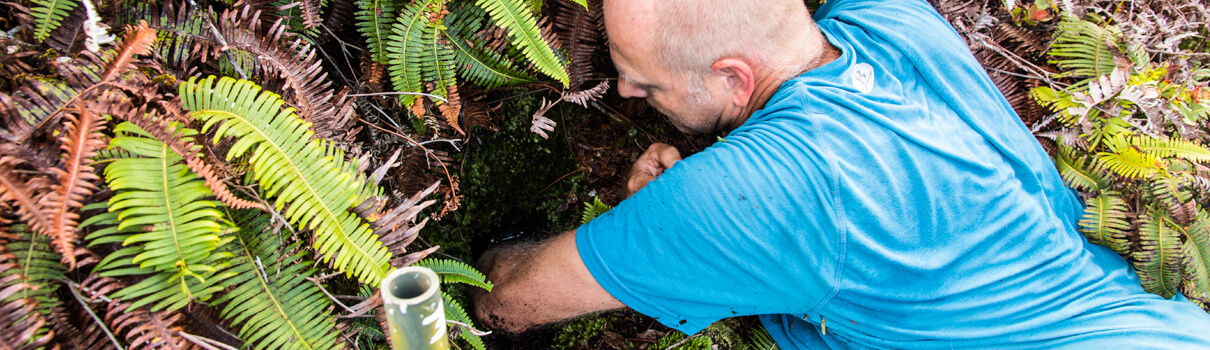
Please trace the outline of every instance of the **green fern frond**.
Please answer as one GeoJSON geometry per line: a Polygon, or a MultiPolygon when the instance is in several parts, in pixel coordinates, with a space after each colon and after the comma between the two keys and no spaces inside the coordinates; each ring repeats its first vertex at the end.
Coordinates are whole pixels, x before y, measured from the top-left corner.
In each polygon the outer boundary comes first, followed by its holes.
{"type": "Polygon", "coordinates": [[[1161,140],[1144,136],[1137,136],[1130,139],[1130,143],[1149,156],[1157,158],[1177,158],[1200,163],[1204,163],[1210,161],[1210,150],[1189,140],[1177,139],[1161,140]]]}
{"type": "Polygon", "coordinates": [[[1121,51],[1119,42],[1122,34],[1120,29],[1113,25],[1095,23],[1069,15],[1063,17],[1059,25],[1058,34],[1051,47],[1049,54],[1056,59],[1051,62],[1060,66],[1065,72],[1055,76],[1058,77],[1094,78],[1110,74],[1115,69],[1114,54],[1115,50],[1121,51]]]}
{"type": "Polygon", "coordinates": [[[1184,263],[1185,281],[1182,291],[1185,295],[1199,298],[1203,300],[1210,299],[1210,215],[1204,212],[1199,212],[1196,220],[1186,232],[1187,238],[1183,244],[1183,254],[1186,259],[1184,263]]]}
{"type": "MultiPolygon", "coordinates": [[[[423,92],[424,82],[433,82],[433,77],[444,74],[438,72],[452,71],[453,63],[453,51],[438,42],[438,24],[432,19],[433,15],[441,10],[441,0],[419,0],[405,7],[398,17],[386,46],[388,60],[388,70],[391,76],[394,88],[397,92],[423,92]]],[[[400,95],[401,102],[406,108],[414,103],[416,96],[408,95],[400,95]]],[[[437,85],[447,84],[449,80],[439,80],[437,85]]]]}
{"type": "Polygon", "coordinates": [[[385,45],[391,32],[395,17],[396,11],[394,0],[357,0],[356,4],[359,10],[355,13],[358,29],[366,39],[366,44],[373,55],[374,60],[382,64],[388,63],[388,57],[385,45]]]}
{"type": "Polygon", "coordinates": [[[569,77],[565,67],[560,61],[549,44],[542,38],[541,33],[536,21],[525,0],[477,0],[476,4],[488,12],[494,23],[509,33],[512,42],[535,67],[539,71],[561,82],[565,88],[569,83],[569,77]]]}
{"type": "MultiPolygon", "coordinates": [[[[474,327],[474,323],[460,303],[445,292],[441,291],[445,307],[445,315],[446,319],[462,323],[474,327]]],[[[469,344],[473,348],[477,350],[486,350],[485,345],[480,337],[464,329],[457,335],[469,344]]]]}
{"type": "Polygon", "coordinates": [[[486,17],[486,13],[480,8],[475,6],[464,6],[457,9],[445,18],[445,23],[449,23],[449,29],[441,31],[448,39],[454,50],[456,66],[461,77],[485,88],[492,88],[507,85],[530,83],[537,81],[528,75],[515,69],[512,61],[497,53],[486,48],[482,41],[477,39],[475,35],[481,28],[481,21],[475,20],[481,17],[486,17]]]}
{"type": "Polygon", "coordinates": [[[1178,292],[1179,285],[1183,277],[1182,265],[1184,261],[1179,235],[1180,228],[1170,224],[1171,220],[1163,218],[1163,214],[1153,212],[1143,218],[1139,231],[1140,249],[1132,254],[1135,267],[1139,272],[1140,281],[1146,290],[1159,295],[1168,299],[1178,292]]]}
{"type": "Polygon", "coordinates": [[[34,35],[35,40],[42,41],[49,37],[51,32],[58,28],[73,9],[77,6],[78,0],[32,0],[33,5],[29,11],[35,22],[34,35]]]}
{"type": "MultiPolygon", "coordinates": [[[[38,303],[31,309],[45,319],[52,319],[52,310],[60,304],[56,291],[59,285],[59,280],[63,279],[64,267],[60,262],[60,257],[50,245],[50,237],[32,232],[24,225],[12,225],[8,233],[18,237],[0,248],[1,255],[6,248],[11,258],[8,262],[17,264],[8,269],[0,268],[0,281],[4,281],[14,274],[20,274],[21,277],[10,280],[8,284],[0,283],[0,290],[5,290],[15,283],[26,283],[30,288],[21,288],[8,298],[0,301],[0,305],[20,299],[31,298],[38,303]]],[[[51,329],[49,324],[44,324],[33,330],[29,338],[33,340],[46,338],[51,329]]],[[[4,238],[0,238],[2,244],[4,238]]],[[[18,320],[7,320],[10,322],[18,320]]]]}
{"type": "Polygon", "coordinates": [[[1091,243],[1105,246],[1121,254],[1128,252],[1130,245],[1127,235],[1130,225],[1126,220],[1126,213],[1128,209],[1125,202],[1119,197],[1118,193],[1110,191],[1087,200],[1084,217],[1077,223],[1081,231],[1091,243]]]}
{"type": "MultiPolygon", "coordinates": [[[[1150,182],[1151,192],[1159,202],[1167,208],[1171,208],[1175,206],[1180,206],[1190,202],[1192,195],[1186,187],[1183,179],[1179,177],[1161,176],[1157,176],[1150,182]]],[[[1170,209],[1169,212],[1174,211],[1170,209]]]]}
{"type": "Polygon", "coordinates": [[[778,350],[779,348],[775,341],[772,338],[764,327],[759,325],[752,329],[752,334],[750,338],[750,349],[755,350],[778,350]]]}
{"type": "Polygon", "coordinates": [[[581,219],[581,225],[586,224],[600,215],[612,209],[613,207],[606,204],[601,201],[599,196],[594,198],[591,203],[585,203],[585,207],[581,219]]]}
{"type": "MultiPolygon", "coordinates": [[[[114,294],[118,298],[145,297],[132,304],[131,308],[152,303],[154,312],[166,307],[177,309],[192,300],[206,300],[215,290],[215,273],[224,262],[225,254],[212,254],[222,242],[219,203],[204,198],[214,196],[203,180],[190,171],[181,158],[167,146],[133,124],[123,123],[115,127],[116,136],[109,144],[139,157],[114,160],[105,170],[107,184],[117,192],[109,202],[109,211],[117,215],[118,225],[111,230],[102,230],[89,236],[96,244],[120,241],[124,248],[106,257],[96,268],[105,276],[152,273],[156,275],[114,294]],[[164,283],[155,284],[148,281],[160,281],[164,283]]],[[[178,131],[189,137],[197,132],[181,127],[178,131]]]]}
{"type": "Polygon", "coordinates": [[[284,10],[278,11],[275,14],[283,19],[289,29],[288,31],[296,34],[304,40],[313,45],[317,44],[317,39],[320,35],[319,23],[322,12],[322,8],[326,6],[327,1],[311,0],[278,0],[273,2],[273,7],[290,7],[284,10]]]}
{"type": "Polygon", "coordinates": [[[1144,153],[1139,152],[1132,148],[1127,147],[1116,153],[1108,152],[1101,152],[1097,154],[1098,161],[1108,169],[1117,174],[1127,178],[1145,178],[1159,171],[1161,167],[1158,159],[1144,153]]]}
{"type": "Polygon", "coordinates": [[[227,160],[246,155],[252,169],[251,175],[268,195],[275,197],[275,206],[280,210],[288,205],[283,215],[294,225],[313,230],[315,250],[333,267],[356,277],[363,283],[376,284],[385,276],[389,267],[390,254],[365,222],[348,210],[355,203],[365,186],[362,178],[344,171],[350,169],[345,160],[336,158],[332,144],[314,140],[308,124],[284,107],[279,96],[270,92],[263,92],[254,83],[225,78],[217,80],[212,76],[198,82],[194,79],[180,85],[180,94],[183,106],[191,110],[193,117],[204,122],[203,132],[214,131],[216,140],[229,136],[236,139],[227,155],[227,160]]]}
{"type": "Polygon", "coordinates": [[[490,292],[493,287],[493,283],[489,282],[483,274],[474,268],[466,264],[459,261],[447,259],[425,259],[415,263],[415,265],[430,268],[440,276],[443,283],[463,283],[482,288],[490,292]]]}
{"type": "MultiPolygon", "coordinates": [[[[193,270],[196,264],[216,249],[220,231],[218,202],[202,199],[213,196],[208,187],[183,164],[183,160],[166,145],[132,123],[124,123],[115,127],[115,132],[122,136],[115,137],[109,144],[141,157],[116,160],[105,169],[107,184],[118,193],[110,201],[110,211],[119,212],[120,227],[153,225],[153,231],[128,238],[123,244],[143,243],[145,251],[134,258],[133,263],[158,271],[170,271],[180,269],[193,270]]],[[[196,135],[196,131],[181,127],[184,136],[196,135]]],[[[203,265],[197,269],[207,269],[203,265]]]]}
{"type": "Polygon", "coordinates": [[[234,254],[232,272],[237,275],[229,281],[235,287],[215,302],[225,303],[220,316],[239,326],[239,335],[252,349],[338,349],[339,332],[335,330],[335,321],[328,311],[332,304],[315,285],[305,279],[314,275],[313,264],[297,254],[283,257],[282,252],[296,252],[296,244],[284,247],[280,237],[272,232],[270,216],[257,211],[246,211],[233,215],[241,228],[229,248],[234,254]]]}
{"type": "Polygon", "coordinates": [[[1107,188],[1109,184],[1102,174],[1095,168],[1089,168],[1084,159],[1074,159],[1070,148],[1060,146],[1059,154],[1054,158],[1056,166],[1061,176],[1067,183],[1069,187],[1081,190],[1097,192],[1107,188]]]}

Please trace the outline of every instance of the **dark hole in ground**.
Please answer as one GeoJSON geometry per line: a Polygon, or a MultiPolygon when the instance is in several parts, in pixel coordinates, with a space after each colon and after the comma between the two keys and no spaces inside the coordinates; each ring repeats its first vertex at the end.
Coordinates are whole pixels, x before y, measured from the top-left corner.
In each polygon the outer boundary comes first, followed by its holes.
{"type": "MultiPolygon", "coordinates": [[[[455,156],[460,189],[463,196],[462,208],[441,221],[430,223],[421,236],[429,244],[442,245],[440,254],[474,264],[491,239],[542,240],[578,226],[586,202],[598,195],[606,204],[615,205],[622,200],[625,175],[630,166],[651,143],[660,142],[674,145],[687,157],[716,141],[716,135],[689,136],[679,132],[643,101],[622,99],[611,91],[597,108],[585,109],[568,103],[554,109],[546,115],[559,124],[547,140],[529,132],[530,116],[541,99],[534,95],[505,100],[501,113],[506,117],[496,121],[499,132],[473,127],[471,146],[455,156]]],[[[536,328],[521,334],[494,334],[483,338],[489,349],[645,349],[662,341],[666,347],[679,334],[650,318],[629,310],[609,312],[536,328]]],[[[742,334],[736,339],[747,339],[747,330],[758,321],[750,317],[736,319],[730,325],[742,334]]],[[[446,285],[447,290],[470,309],[465,285],[446,285]]]]}

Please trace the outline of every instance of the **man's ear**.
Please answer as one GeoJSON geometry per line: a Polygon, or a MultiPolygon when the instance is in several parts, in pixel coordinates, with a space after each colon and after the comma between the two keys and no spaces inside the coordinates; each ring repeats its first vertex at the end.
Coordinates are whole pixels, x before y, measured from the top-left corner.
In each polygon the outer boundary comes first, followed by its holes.
{"type": "Polygon", "coordinates": [[[742,108],[746,107],[752,96],[755,86],[755,73],[752,66],[745,60],[737,58],[722,58],[715,62],[711,67],[712,73],[716,74],[721,80],[725,92],[735,106],[742,108]]]}

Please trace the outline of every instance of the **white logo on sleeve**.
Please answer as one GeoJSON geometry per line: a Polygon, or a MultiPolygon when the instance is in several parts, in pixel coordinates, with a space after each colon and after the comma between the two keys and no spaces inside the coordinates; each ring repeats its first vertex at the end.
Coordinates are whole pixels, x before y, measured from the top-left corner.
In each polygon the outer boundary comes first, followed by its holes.
{"type": "Polygon", "coordinates": [[[849,72],[850,72],[851,83],[860,93],[868,93],[873,89],[874,83],[874,71],[871,65],[864,63],[858,63],[850,68],[849,72]]]}

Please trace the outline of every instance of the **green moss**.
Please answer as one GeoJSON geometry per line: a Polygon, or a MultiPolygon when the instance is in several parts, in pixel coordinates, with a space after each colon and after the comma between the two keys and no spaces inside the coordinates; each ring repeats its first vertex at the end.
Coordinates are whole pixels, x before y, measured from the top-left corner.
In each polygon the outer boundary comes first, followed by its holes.
{"type": "MultiPolygon", "coordinates": [[[[717,344],[719,349],[747,350],[749,345],[737,331],[742,325],[737,319],[731,318],[715,322],[705,329],[698,333],[700,335],[677,347],[676,350],[710,350],[717,344]]],[[[673,330],[646,349],[650,350],[663,350],[687,338],[685,333],[673,330]]]]}
{"type": "Polygon", "coordinates": [[[473,263],[470,245],[471,241],[505,227],[520,227],[555,233],[572,229],[579,220],[582,198],[587,198],[583,172],[576,172],[578,166],[573,155],[567,150],[567,130],[576,122],[575,113],[558,108],[546,114],[559,124],[547,140],[530,131],[532,112],[539,106],[537,94],[506,100],[501,112],[507,116],[499,124],[499,131],[474,128],[471,132],[479,145],[454,156],[459,163],[459,186],[462,197],[462,207],[450,217],[430,224],[422,235],[429,243],[442,246],[441,253],[473,263]]]}
{"type": "Polygon", "coordinates": [[[617,321],[618,317],[614,314],[601,314],[597,315],[584,317],[573,320],[562,326],[559,331],[552,348],[556,350],[562,350],[573,349],[580,345],[586,345],[585,341],[600,337],[610,324],[617,321]]]}

